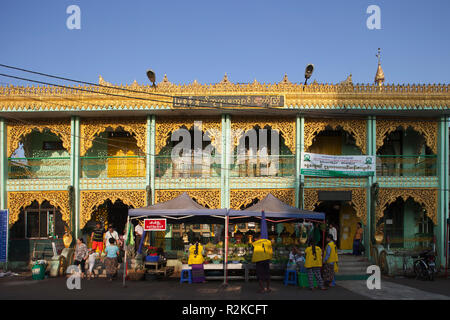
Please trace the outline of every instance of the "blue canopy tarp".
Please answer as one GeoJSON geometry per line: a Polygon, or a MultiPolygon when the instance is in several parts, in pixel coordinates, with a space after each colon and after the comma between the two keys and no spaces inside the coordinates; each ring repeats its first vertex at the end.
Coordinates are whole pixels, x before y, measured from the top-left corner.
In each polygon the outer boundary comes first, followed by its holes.
{"type": "Polygon", "coordinates": [[[240,221],[251,221],[260,220],[262,211],[264,211],[267,221],[274,222],[285,222],[293,220],[312,220],[321,221],[325,220],[325,214],[323,213],[300,209],[291,206],[283,202],[271,194],[269,193],[264,199],[252,206],[244,210],[229,210],[228,214],[231,221],[236,219],[240,221]]]}
{"type": "Polygon", "coordinates": [[[215,220],[219,219],[223,220],[227,214],[227,209],[209,209],[197,203],[185,192],[174,199],[152,205],[145,207],[133,209],[129,209],[128,214],[130,217],[137,218],[151,217],[156,218],[156,217],[165,218],[173,220],[181,220],[180,223],[195,223],[198,219],[202,223],[208,223],[209,220],[215,220]]]}

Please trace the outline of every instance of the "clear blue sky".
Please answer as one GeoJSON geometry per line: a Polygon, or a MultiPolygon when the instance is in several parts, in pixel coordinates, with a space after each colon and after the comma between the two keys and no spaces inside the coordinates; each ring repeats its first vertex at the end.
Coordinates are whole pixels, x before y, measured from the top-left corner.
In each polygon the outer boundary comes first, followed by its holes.
{"type": "MultiPolygon", "coordinates": [[[[261,82],[279,82],[286,71],[292,82],[303,82],[304,67],[308,63],[314,63],[316,68],[312,79],[322,83],[338,83],[352,73],[354,83],[372,83],[377,68],[376,52],[378,47],[382,47],[382,63],[387,83],[450,83],[450,0],[409,1],[403,0],[340,0],[315,1],[297,0],[291,1],[231,0],[151,1],[62,0],[44,1],[2,0],[0,6],[0,63],[8,64],[97,83],[100,74],[111,83],[130,83],[135,79],[140,83],[148,83],[144,70],[151,68],[157,72],[157,82],[166,74],[173,83],[188,83],[195,79],[202,83],[216,83],[227,73],[232,82],[250,82],[256,79],[261,82]],[[81,9],[81,30],[70,30],[66,28],[67,6],[77,4],[81,9]],[[381,7],[381,30],[370,30],[366,27],[367,7],[373,4],[381,7]]],[[[0,84],[17,82],[0,77],[0,84]]]]}

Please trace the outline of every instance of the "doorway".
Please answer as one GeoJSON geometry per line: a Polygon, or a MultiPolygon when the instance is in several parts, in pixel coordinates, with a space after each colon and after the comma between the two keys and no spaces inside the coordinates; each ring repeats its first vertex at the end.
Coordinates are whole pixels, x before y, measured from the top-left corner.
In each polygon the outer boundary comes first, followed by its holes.
{"type": "Polygon", "coordinates": [[[356,227],[359,219],[356,215],[355,211],[349,202],[345,201],[333,201],[329,200],[320,202],[316,207],[315,211],[322,212],[326,213],[326,222],[327,226],[331,223],[336,227],[337,231],[337,245],[339,250],[352,250],[353,246],[353,237],[356,231],[356,227]]]}
{"type": "MultiPolygon", "coordinates": [[[[91,219],[86,225],[82,232],[88,236],[89,236],[94,229],[97,222],[100,222],[102,226],[106,229],[108,226],[112,225],[119,235],[124,234],[125,229],[127,221],[128,213],[129,206],[123,203],[120,199],[113,203],[108,198],[104,203],[98,206],[94,211],[92,215],[91,219]]],[[[90,237],[86,240],[89,241],[90,237]]]]}

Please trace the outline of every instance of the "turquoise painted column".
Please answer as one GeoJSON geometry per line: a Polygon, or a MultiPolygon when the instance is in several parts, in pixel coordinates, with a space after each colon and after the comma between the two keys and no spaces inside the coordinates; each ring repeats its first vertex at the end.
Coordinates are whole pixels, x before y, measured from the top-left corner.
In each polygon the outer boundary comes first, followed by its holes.
{"type": "Polygon", "coordinates": [[[222,144],[221,167],[221,208],[229,208],[230,204],[230,185],[229,181],[230,177],[231,150],[231,119],[230,115],[222,115],[222,144]]]}
{"type": "Polygon", "coordinates": [[[437,223],[434,228],[436,237],[436,248],[439,262],[444,268],[445,264],[446,220],[449,216],[449,195],[448,191],[449,187],[449,166],[448,162],[449,156],[449,131],[447,119],[446,117],[441,117],[439,124],[438,166],[439,183],[438,198],[438,204],[437,223]]]}
{"type": "MultiPolygon", "coordinates": [[[[376,170],[374,176],[369,176],[368,180],[367,191],[367,199],[366,206],[367,210],[366,215],[367,219],[366,224],[366,231],[364,237],[364,242],[366,245],[366,254],[369,259],[371,258],[370,245],[374,236],[374,227],[375,219],[374,212],[375,212],[374,208],[375,204],[373,202],[376,200],[372,198],[372,186],[376,181],[376,170]]],[[[367,155],[376,156],[376,116],[369,116],[367,120],[367,155]]]]}
{"type": "Polygon", "coordinates": [[[220,176],[221,180],[221,208],[227,208],[225,199],[226,197],[225,182],[226,178],[225,174],[226,170],[225,171],[226,159],[226,154],[225,152],[227,143],[226,138],[226,115],[222,114],[221,119],[221,172],[220,176]]]}
{"type": "Polygon", "coordinates": [[[297,114],[296,119],[296,160],[295,164],[296,168],[295,185],[296,188],[295,193],[295,203],[296,207],[303,207],[303,201],[300,201],[300,198],[303,199],[303,193],[300,186],[304,185],[304,177],[301,173],[301,153],[304,149],[304,118],[297,114]]]}
{"type": "Polygon", "coordinates": [[[7,189],[8,167],[7,144],[7,132],[6,128],[7,124],[5,118],[0,118],[0,209],[7,209],[7,189]]]}
{"type": "Polygon", "coordinates": [[[74,213],[72,220],[74,224],[71,231],[75,233],[75,239],[79,237],[80,233],[80,160],[80,118],[77,116],[72,116],[71,119],[71,151],[70,155],[71,171],[71,176],[70,178],[73,189],[74,213]]]}
{"type": "Polygon", "coordinates": [[[155,142],[156,130],[155,132],[156,117],[153,115],[147,115],[147,139],[146,146],[147,150],[146,159],[146,186],[150,187],[151,197],[151,203],[147,203],[147,205],[152,205],[155,201],[155,142]]]}

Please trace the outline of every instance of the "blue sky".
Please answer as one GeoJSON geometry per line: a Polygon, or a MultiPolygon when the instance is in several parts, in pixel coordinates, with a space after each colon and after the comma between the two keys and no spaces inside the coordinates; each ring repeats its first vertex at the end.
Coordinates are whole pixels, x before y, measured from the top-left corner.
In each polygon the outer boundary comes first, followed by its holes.
{"type": "MultiPolygon", "coordinates": [[[[292,82],[302,82],[305,65],[313,62],[316,68],[312,78],[322,83],[338,83],[352,73],[354,83],[372,83],[377,68],[376,52],[378,47],[382,47],[382,63],[387,83],[449,83],[450,77],[450,0],[408,1],[403,0],[387,1],[374,0],[270,1],[243,0],[141,1],[69,0],[40,1],[2,0],[0,7],[0,63],[12,65],[97,83],[100,73],[108,82],[119,83],[148,83],[144,70],[151,68],[156,70],[158,83],[166,73],[170,81],[177,83],[188,83],[195,79],[202,83],[214,83],[220,81],[226,72],[232,82],[252,82],[255,78],[261,82],[279,82],[286,72],[292,82]],[[74,4],[81,8],[81,30],[70,30],[66,27],[67,7],[74,4]],[[381,10],[381,30],[369,30],[366,26],[368,5],[378,5],[381,10]]],[[[0,84],[18,82],[0,77],[0,84]]],[[[0,69],[4,74],[12,71],[0,69]]]]}

